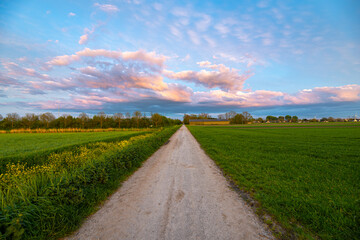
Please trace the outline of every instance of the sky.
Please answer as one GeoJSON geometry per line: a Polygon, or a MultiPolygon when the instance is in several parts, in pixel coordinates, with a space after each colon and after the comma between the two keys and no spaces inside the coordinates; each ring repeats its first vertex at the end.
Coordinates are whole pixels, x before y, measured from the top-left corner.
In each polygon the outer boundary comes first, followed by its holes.
{"type": "Polygon", "coordinates": [[[21,114],[51,112],[59,114],[65,113],[76,115],[82,112],[93,114],[102,111],[108,114],[132,112],[138,110],[148,114],[157,112],[173,118],[181,118],[184,113],[209,113],[213,116],[232,110],[238,112],[249,111],[255,118],[270,115],[296,115],[303,118],[318,117],[347,117],[360,116],[360,1],[354,0],[330,1],[326,0],[282,1],[261,0],[211,1],[157,1],[137,0],[79,1],[0,0],[0,115],[15,112],[21,114]]]}

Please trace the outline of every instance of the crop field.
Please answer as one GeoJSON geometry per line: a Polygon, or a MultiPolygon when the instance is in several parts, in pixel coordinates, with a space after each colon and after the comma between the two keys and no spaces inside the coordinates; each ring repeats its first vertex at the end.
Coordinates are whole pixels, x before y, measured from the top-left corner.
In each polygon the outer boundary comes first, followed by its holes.
{"type": "Polygon", "coordinates": [[[125,136],[130,134],[141,133],[138,131],[111,131],[107,132],[92,132],[70,133],[28,133],[6,134],[0,134],[0,158],[12,156],[17,155],[23,155],[36,152],[38,151],[51,150],[63,147],[91,142],[101,141],[107,139],[114,139],[125,136]]]}
{"type": "MultiPolygon", "coordinates": [[[[323,239],[359,239],[360,231],[360,127],[347,128],[343,127],[321,128],[260,128],[256,129],[226,126],[187,126],[206,152],[240,189],[248,194],[257,201],[257,210],[259,215],[268,214],[286,230],[282,233],[277,233],[285,239],[295,237],[302,239],[318,238],[323,239]]],[[[275,226],[273,221],[269,220],[265,222],[271,227],[275,226]]]]}
{"type": "Polygon", "coordinates": [[[342,127],[358,127],[360,126],[360,122],[309,122],[307,123],[262,123],[246,124],[226,125],[221,126],[221,127],[242,128],[284,128],[288,127],[297,128],[295,127],[302,128],[314,128],[312,127],[319,128],[342,127]]]}
{"type": "MultiPolygon", "coordinates": [[[[96,206],[119,187],[120,183],[139,167],[141,163],[145,160],[169,139],[180,126],[174,126],[150,132],[121,132],[89,133],[60,134],[56,135],[48,134],[24,134],[25,139],[21,139],[19,134],[2,136],[12,138],[13,144],[22,143],[30,152],[39,149],[36,145],[41,145],[45,148],[52,149],[54,144],[63,150],[48,152],[43,156],[38,165],[36,160],[28,157],[37,155],[16,155],[0,160],[7,161],[0,175],[0,239],[57,239],[75,230],[87,216],[96,210],[96,206]],[[66,144],[74,144],[69,148],[61,148],[66,144]],[[18,156],[23,161],[15,161],[18,156]],[[31,164],[25,161],[31,159],[31,164]]],[[[5,145],[20,153],[23,149],[17,146],[17,150],[13,145],[5,145]]],[[[5,151],[3,144],[0,151],[5,151]]],[[[1,139],[2,143],[7,142],[1,139]]]]}

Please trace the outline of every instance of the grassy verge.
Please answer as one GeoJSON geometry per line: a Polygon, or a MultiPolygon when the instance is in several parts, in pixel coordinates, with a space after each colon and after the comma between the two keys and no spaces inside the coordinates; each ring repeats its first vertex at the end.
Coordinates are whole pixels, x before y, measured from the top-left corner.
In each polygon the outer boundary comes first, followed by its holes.
{"type": "Polygon", "coordinates": [[[119,187],[119,183],[134,171],[151,155],[162,145],[166,142],[169,138],[180,126],[175,126],[156,132],[133,137],[128,140],[104,143],[104,142],[95,143],[59,153],[54,153],[49,156],[47,164],[25,168],[23,164],[12,164],[7,173],[0,176],[0,198],[1,202],[0,223],[0,238],[13,239],[55,239],[63,236],[77,228],[86,216],[92,213],[98,204],[119,187]]]}
{"type": "Polygon", "coordinates": [[[125,140],[135,136],[142,135],[149,132],[134,131],[136,132],[128,131],[123,132],[101,133],[90,133],[42,134],[21,134],[14,136],[8,135],[4,137],[0,136],[0,174],[6,172],[9,164],[26,163],[26,166],[29,167],[46,163],[48,156],[52,153],[57,153],[74,150],[81,146],[85,146],[98,141],[107,142],[111,142],[125,140]]]}
{"type": "MultiPolygon", "coordinates": [[[[300,239],[310,239],[314,238],[327,239],[359,239],[360,233],[360,133],[360,128],[331,128],[301,129],[296,128],[276,129],[248,129],[216,127],[203,127],[189,126],[190,130],[206,152],[235,183],[241,190],[246,192],[259,202],[259,214],[264,211],[271,215],[275,221],[279,222],[287,232],[281,238],[287,239],[294,236],[300,239]]],[[[268,225],[272,225],[272,221],[268,221],[268,225]]]]}

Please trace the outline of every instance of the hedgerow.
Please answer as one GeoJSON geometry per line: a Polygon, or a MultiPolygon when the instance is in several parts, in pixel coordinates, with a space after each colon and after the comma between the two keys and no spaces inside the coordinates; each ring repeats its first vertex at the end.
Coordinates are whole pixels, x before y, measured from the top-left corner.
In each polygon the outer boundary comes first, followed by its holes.
{"type": "Polygon", "coordinates": [[[26,163],[11,164],[7,166],[7,172],[0,175],[0,199],[1,203],[0,214],[0,239],[56,239],[76,230],[85,217],[94,212],[97,205],[118,188],[120,183],[141,165],[141,163],[154,153],[160,146],[164,144],[180,126],[174,126],[161,131],[133,137],[127,140],[115,142],[103,142],[90,144],[57,153],[53,153],[48,156],[48,163],[26,167],[26,163]]]}

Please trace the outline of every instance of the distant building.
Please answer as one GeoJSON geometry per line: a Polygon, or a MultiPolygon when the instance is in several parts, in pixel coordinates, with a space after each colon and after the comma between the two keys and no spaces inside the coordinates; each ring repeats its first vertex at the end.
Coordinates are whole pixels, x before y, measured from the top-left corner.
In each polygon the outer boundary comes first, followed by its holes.
{"type": "Polygon", "coordinates": [[[190,119],[189,122],[190,125],[228,125],[230,124],[230,120],[216,119],[190,119]]]}

